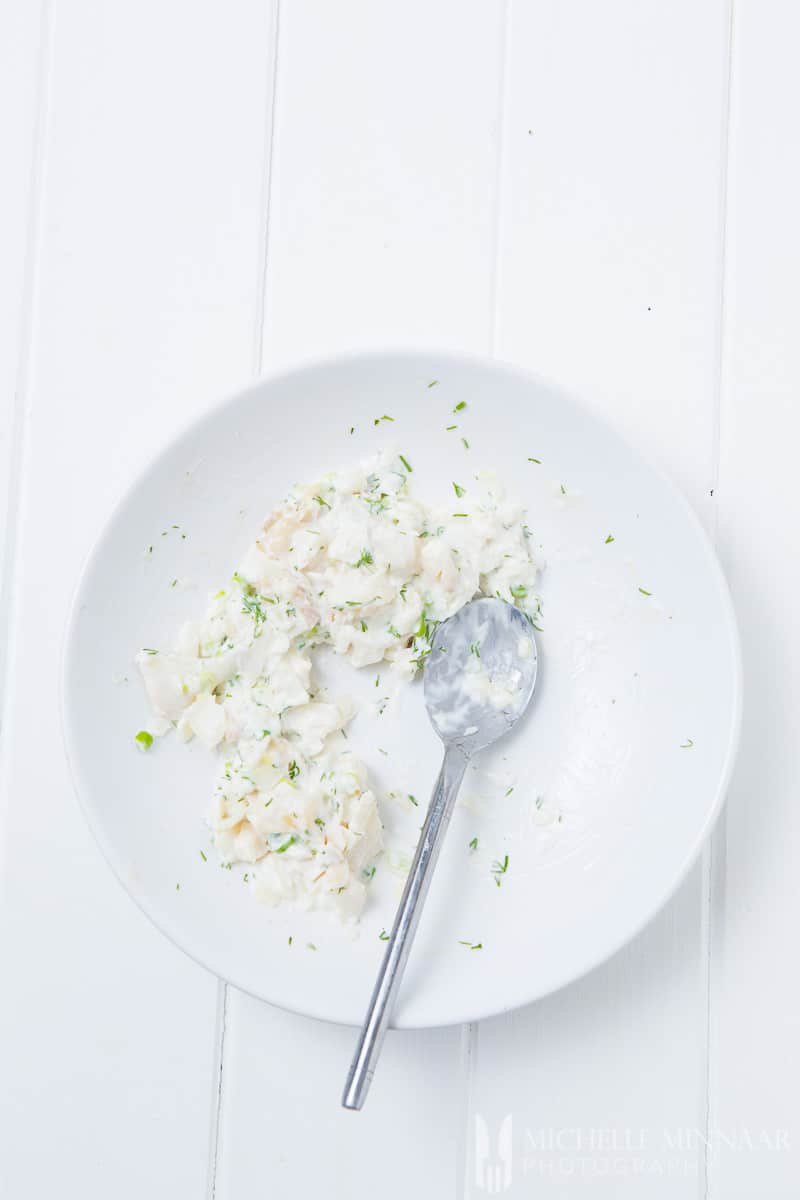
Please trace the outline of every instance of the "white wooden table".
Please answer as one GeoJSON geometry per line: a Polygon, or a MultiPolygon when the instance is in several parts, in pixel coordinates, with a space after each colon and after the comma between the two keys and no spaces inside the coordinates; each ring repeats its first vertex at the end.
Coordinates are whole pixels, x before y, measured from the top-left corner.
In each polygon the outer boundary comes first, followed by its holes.
{"type": "Polygon", "coordinates": [[[207,1197],[477,1197],[496,1187],[519,1196],[741,1200],[796,1198],[800,1159],[798,685],[798,628],[800,175],[797,140],[799,7],[786,0],[35,0],[0,4],[0,377],[5,566],[3,756],[0,831],[0,1196],[9,1200],[207,1197]],[[337,1108],[353,1033],[271,1009],[217,982],[156,934],[116,884],[83,825],[68,780],[57,715],[58,658],[66,607],[82,560],[116,497],[152,454],[199,406],[266,370],[324,352],[396,344],[475,349],[528,365],[584,396],[680,483],[716,540],[735,594],[745,646],[746,706],[743,746],[725,817],[701,863],[666,910],[628,949],[576,986],[516,1014],[462,1029],[390,1035],[368,1107],[359,1117],[337,1108]],[[498,1129],[511,1113],[511,1157],[498,1129]]]}

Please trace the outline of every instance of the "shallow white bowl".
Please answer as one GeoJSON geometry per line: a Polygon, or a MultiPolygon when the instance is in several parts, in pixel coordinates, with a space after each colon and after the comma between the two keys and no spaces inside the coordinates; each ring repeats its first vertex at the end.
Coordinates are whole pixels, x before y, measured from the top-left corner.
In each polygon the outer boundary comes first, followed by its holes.
{"type": "MultiPolygon", "coordinates": [[[[320,915],[266,909],[253,899],[238,872],[218,869],[203,821],[214,767],[207,751],[166,738],[144,755],[132,739],[150,718],[132,657],[141,646],[169,646],[180,621],[204,611],[207,594],[225,584],[266,513],[293,484],[392,444],[412,462],[415,494],[442,502],[481,469],[493,469],[527,506],[536,549],[546,561],[540,679],[532,710],[518,730],[469,771],[426,908],[394,1021],[399,1028],[473,1021],[534,1000],[584,974],[635,935],[672,894],[693,863],[720,809],[734,758],[740,715],[740,658],[732,602],[712,548],[684,499],[611,431],[572,399],[519,370],[489,361],[442,354],[388,353],[337,359],[264,380],[206,413],[156,457],[114,512],[85,569],[69,621],[64,662],[64,730],[75,782],[88,822],[119,880],[158,927],[196,960],[242,989],[291,1010],[355,1025],[362,1018],[402,880],[381,863],[357,936],[320,915]],[[498,888],[490,867],[508,853],[509,867],[498,888]]],[[[380,789],[428,798],[441,752],[424,714],[421,684],[415,683],[378,717],[368,709],[353,724],[350,743],[367,760],[380,789]]],[[[410,854],[421,818],[419,809],[387,801],[383,806],[391,845],[410,854]]],[[[374,700],[373,674],[342,670],[336,685],[374,700]]]]}

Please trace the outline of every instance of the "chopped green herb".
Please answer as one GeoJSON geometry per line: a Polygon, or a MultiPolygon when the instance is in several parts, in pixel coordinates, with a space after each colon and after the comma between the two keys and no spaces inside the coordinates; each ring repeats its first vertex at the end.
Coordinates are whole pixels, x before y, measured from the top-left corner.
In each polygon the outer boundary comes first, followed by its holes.
{"type": "Polygon", "coordinates": [[[288,773],[290,780],[294,780],[300,773],[300,768],[295,760],[291,760],[288,765],[288,773]]]}
{"type": "Polygon", "coordinates": [[[481,950],[483,947],[482,943],[472,943],[467,940],[459,940],[459,944],[466,946],[471,950],[481,950]]]}
{"type": "Polygon", "coordinates": [[[520,584],[510,587],[510,592],[513,598],[519,600],[524,600],[528,594],[527,586],[520,584]]]}
{"type": "Polygon", "coordinates": [[[376,867],[374,865],[369,868],[364,868],[363,873],[364,877],[371,880],[375,875],[376,871],[376,867]]]}
{"type": "Polygon", "coordinates": [[[499,887],[501,883],[501,877],[507,872],[509,861],[509,856],[505,855],[502,861],[495,860],[491,866],[491,872],[494,878],[496,885],[499,887]]]}
{"type": "Polygon", "coordinates": [[[433,388],[433,387],[438,385],[439,381],[437,379],[433,379],[428,385],[428,389],[433,388]]]}
{"type": "Polygon", "coordinates": [[[457,424],[453,424],[446,427],[446,431],[452,431],[457,429],[458,428],[457,424]]]}
{"type": "Polygon", "coordinates": [[[541,465],[541,461],[537,458],[533,457],[528,457],[528,461],[534,463],[538,465],[541,465]]]}
{"type": "Polygon", "coordinates": [[[609,534],[606,538],[604,544],[608,544],[612,543],[616,540],[615,539],[613,535],[609,534]]]}
{"type": "Polygon", "coordinates": [[[461,437],[461,441],[465,449],[469,450],[470,446],[468,441],[466,437],[461,437]]]}
{"type": "Polygon", "coordinates": [[[381,422],[394,422],[394,418],[388,415],[384,415],[374,419],[373,423],[375,427],[381,422]]]}
{"type": "Polygon", "coordinates": [[[374,562],[374,558],[372,554],[368,549],[364,549],[361,554],[357,562],[353,564],[356,569],[364,565],[372,565],[374,562]]]}
{"type": "Polygon", "coordinates": [[[390,936],[384,928],[379,935],[379,939],[383,941],[388,941],[390,936]]]}
{"type": "Polygon", "coordinates": [[[159,653],[157,649],[147,648],[143,648],[143,653],[150,655],[156,655],[159,653]]]}
{"type": "Polygon", "coordinates": [[[480,644],[476,642],[470,644],[470,654],[474,655],[476,658],[480,659],[480,644]]]}
{"type": "Polygon", "coordinates": [[[367,623],[362,619],[360,622],[360,627],[362,632],[367,632],[368,628],[367,623]]]}
{"type": "Polygon", "coordinates": [[[462,411],[467,405],[465,401],[462,401],[455,405],[452,411],[455,412],[462,411]]]}
{"type": "Polygon", "coordinates": [[[694,746],[693,739],[689,738],[686,743],[682,744],[680,748],[690,748],[694,746]]]}
{"type": "Polygon", "coordinates": [[[330,511],[331,506],[325,499],[318,495],[315,495],[313,498],[319,505],[329,509],[330,511]]]}
{"type": "Polygon", "coordinates": [[[355,427],[350,427],[349,432],[350,436],[351,435],[354,433],[355,429],[355,427]]]}
{"type": "Polygon", "coordinates": [[[563,483],[561,484],[560,485],[560,490],[562,495],[566,495],[566,489],[563,483]]]}
{"type": "MultiPolygon", "coordinates": [[[[243,591],[242,602],[242,612],[252,616],[257,630],[258,631],[261,624],[266,621],[266,613],[262,605],[261,599],[256,595],[255,590],[251,585],[247,585],[246,590],[243,591]]],[[[266,603],[275,604],[275,600],[264,597],[266,603]]]]}
{"type": "Polygon", "coordinates": [[[512,786],[507,789],[505,793],[505,797],[506,797],[510,796],[513,792],[514,791],[514,787],[512,786]]]}
{"type": "Polygon", "coordinates": [[[415,806],[418,806],[418,802],[414,795],[412,794],[408,794],[408,798],[411,803],[415,806]]]}
{"type": "Polygon", "coordinates": [[[314,943],[310,942],[306,943],[307,947],[307,948],[313,951],[317,951],[317,947],[314,943]]]}
{"type": "Polygon", "coordinates": [[[203,862],[207,862],[208,860],[206,855],[202,848],[199,852],[201,858],[203,862]]]}
{"type": "Polygon", "coordinates": [[[469,514],[462,512],[458,512],[450,514],[455,518],[467,518],[469,514]]]}
{"type": "Polygon", "coordinates": [[[469,850],[472,852],[476,851],[478,847],[478,840],[477,836],[473,837],[469,843],[469,850]]]}
{"type": "Polygon", "coordinates": [[[407,472],[411,473],[413,470],[409,462],[404,455],[400,454],[398,456],[400,460],[405,468],[407,472]]]}
{"type": "Polygon", "coordinates": [[[279,854],[283,853],[294,844],[296,843],[298,839],[295,835],[291,835],[282,845],[276,848],[274,852],[279,854]]]}
{"type": "Polygon", "coordinates": [[[652,592],[649,591],[640,586],[638,589],[641,594],[648,597],[652,595],[652,592]]]}
{"type": "Polygon", "coordinates": [[[465,493],[466,489],[454,481],[452,485],[456,495],[460,499],[465,493]]]}
{"type": "Polygon", "coordinates": [[[177,578],[174,578],[171,582],[170,586],[173,588],[177,586],[178,580],[177,578]]]}
{"type": "Polygon", "coordinates": [[[147,750],[153,745],[153,735],[145,730],[140,730],[135,736],[135,740],[143,750],[147,750]]]}
{"type": "Polygon", "coordinates": [[[293,937],[289,935],[287,943],[290,947],[293,943],[293,937]]]}

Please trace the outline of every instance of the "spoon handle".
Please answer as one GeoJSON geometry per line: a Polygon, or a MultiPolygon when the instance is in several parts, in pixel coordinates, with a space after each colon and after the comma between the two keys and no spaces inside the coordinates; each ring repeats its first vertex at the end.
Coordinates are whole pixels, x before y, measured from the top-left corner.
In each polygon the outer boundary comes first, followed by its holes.
{"type": "Polygon", "coordinates": [[[362,1028],[357,1048],[351,1065],[342,1099],[343,1108],[361,1110],[368,1092],[391,1013],[392,1002],[400,984],[445,832],[448,826],[467,764],[467,758],[459,748],[450,745],[446,750],[412,865],[407,880],[362,1028]]]}

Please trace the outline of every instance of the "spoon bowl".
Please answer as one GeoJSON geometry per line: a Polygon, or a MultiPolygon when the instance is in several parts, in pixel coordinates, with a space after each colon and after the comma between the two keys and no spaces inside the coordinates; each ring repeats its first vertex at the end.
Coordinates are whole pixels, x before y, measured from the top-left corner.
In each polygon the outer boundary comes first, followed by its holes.
{"type": "Polygon", "coordinates": [[[509,731],[526,709],[535,688],[538,666],[538,655],[533,627],[528,617],[510,604],[495,598],[480,598],[469,603],[437,627],[424,675],[425,702],[430,719],[445,746],[458,746],[468,757],[489,745],[509,731]]]}

